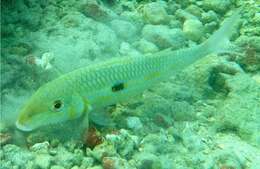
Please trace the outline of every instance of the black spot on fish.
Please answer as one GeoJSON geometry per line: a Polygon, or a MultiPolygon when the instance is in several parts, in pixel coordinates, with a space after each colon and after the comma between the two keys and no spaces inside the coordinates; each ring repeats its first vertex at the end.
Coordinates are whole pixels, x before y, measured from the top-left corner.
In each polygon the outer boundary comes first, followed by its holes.
{"type": "Polygon", "coordinates": [[[113,92],[117,92],[123,90],[125,87],[124,83],[118,83],[112,86],[112,90],[113,92]]]}

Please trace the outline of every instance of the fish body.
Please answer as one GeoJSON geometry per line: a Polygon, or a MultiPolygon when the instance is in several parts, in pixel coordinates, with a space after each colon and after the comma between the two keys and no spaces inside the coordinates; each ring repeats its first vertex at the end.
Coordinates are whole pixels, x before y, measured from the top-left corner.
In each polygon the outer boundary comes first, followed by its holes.
{"type": "Polygon", "coordinates": [[[47,83],[38,89],[21,110],[15,126],[22,130],[27,131],[35,129],[41,126],[78,118],[89,113],[92,109],[96,109],[123,101],[127,101],[129,98],[139,94],[146,89],[150,88],[155,84],[160,82],[168,78],[174,73],[185,68],[198,60],[211,53],[218,53],[224,50],[228,50],[229,44],[228,40],[231,35],[231,31],[240,16],[237,12],[226,20],[221,28],[211,36],[208,40],[201,44],[190,48],[177,50],[167,49],[154,54],[150,54],[139,57],[130,57],[116,58],[100,63],[78,69],[63,75],[54,80],[47,83]]]}

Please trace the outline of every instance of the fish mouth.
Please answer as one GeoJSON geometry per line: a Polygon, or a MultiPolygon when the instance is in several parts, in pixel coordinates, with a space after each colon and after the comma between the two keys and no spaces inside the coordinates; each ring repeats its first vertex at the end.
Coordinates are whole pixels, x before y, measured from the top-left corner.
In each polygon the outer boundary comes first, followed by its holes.
{"type": "Polygon", "coordinates": [[[20,124],[19,121],[15,121],[17,122],[15,124],[18,129],[22,131],[28,132],[33,130],[33,129],[27,126],[20,124]]]}

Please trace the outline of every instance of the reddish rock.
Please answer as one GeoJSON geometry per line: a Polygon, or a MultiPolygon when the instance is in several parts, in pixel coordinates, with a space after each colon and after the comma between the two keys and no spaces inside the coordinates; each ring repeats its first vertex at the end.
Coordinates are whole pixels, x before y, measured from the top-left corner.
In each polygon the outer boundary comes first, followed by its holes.
{"type": "Polygon", "coordinates": [[[0,133],[0,144],[1,146],[6,144],[10,142],[12,137],[11,136],[10,134],[6,133],[0,133]]]}
{"type": "Polygon", "coordinates": [[[103,140],[100,134],[96,129],[97,128],[92,127],[90,128],[89,128],[87,132],[85,134],[84,141],[87,146],[92,149],[96,146],[102,143],[103,141],[103,140]]]}
{"type": "Polygon", "coordinates": [[[102,165],[104,169],[115,169],[115,164],[114,160],[108,157],[104,157],[102,160],[102,165]]]}

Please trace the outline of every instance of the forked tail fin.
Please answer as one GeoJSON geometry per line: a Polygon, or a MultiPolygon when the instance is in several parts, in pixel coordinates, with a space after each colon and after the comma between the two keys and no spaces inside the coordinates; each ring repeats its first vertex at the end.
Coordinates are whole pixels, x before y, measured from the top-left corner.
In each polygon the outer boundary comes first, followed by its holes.
{"type": "Polygon", "coordinates": [[[202,45],[204,47],[208,50],[208,53],[216,53],[231,52],[234,48],[234,46],[232,46],[229,40],[234,31],[234,28],[236,28],[236,26],[240,18],[240,14],[241,8],[240,8],[236,10],[232,16],[226,19],[222,25],[219,30],[216,31],[209,39],[205,41],[202,45]]]}

